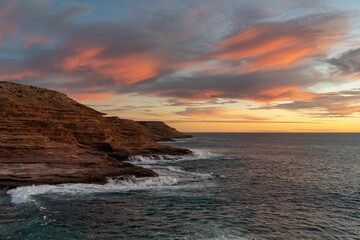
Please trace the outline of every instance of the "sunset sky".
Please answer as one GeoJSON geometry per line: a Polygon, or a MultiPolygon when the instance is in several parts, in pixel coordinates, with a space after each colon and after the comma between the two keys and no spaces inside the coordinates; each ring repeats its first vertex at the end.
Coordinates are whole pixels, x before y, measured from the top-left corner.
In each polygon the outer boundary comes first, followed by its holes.
{"type": "Polygon", "coordinates": [[[162,120],[182,131],[191,132],[353,132],[360,132],[360,0],[221,0],[141,0],[73,0],[32,0],[14,1],[0,0],[0,81],[8,81],[38,86],[61,91],[80,102],[110,115],[139,120],[162,120]]]}

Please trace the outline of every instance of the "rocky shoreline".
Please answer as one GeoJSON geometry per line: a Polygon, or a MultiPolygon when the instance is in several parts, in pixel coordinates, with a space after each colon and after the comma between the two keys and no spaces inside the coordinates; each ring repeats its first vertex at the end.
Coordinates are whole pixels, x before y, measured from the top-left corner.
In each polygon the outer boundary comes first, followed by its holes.
{"type": "Polygon", "coordinates": [[[191,154],[190,150],[160,145],[155,141],[166,141],[176,138],[186,138],[191,136],[180,132],[159,121],[152,122],[144,121],[136,122],[132,120],[115,117],[107,117],[102,113],[76,102],[62,93],[37,87],[0,81],[0,187],[13,187],[36,184],[85,183],[105,183],[107,178],[113,176],[158,176],[154,171],[125,162],[132,155],[160,154],[175,155],[191,154]]]}

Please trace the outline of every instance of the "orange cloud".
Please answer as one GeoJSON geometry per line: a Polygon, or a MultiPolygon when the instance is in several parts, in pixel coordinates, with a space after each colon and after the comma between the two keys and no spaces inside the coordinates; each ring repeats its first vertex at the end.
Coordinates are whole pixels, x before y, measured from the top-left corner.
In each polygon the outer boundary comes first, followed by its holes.
{"type": "Polygon", "coordinates": [[[104,51],[104,47],[99,47],[97,48],[92,48],[77,50],[74,55],[66,57],[62,63],[60,63],[61,67],[66,71],[75,71],[81,68],[90,68],[99,74],[113,79],[118,82],[135,83],[156,76],[160,67],[160,61],[149,54],[143,53],[131,54],[117,57],[107,58],[100,55],[104,51]]]}
{"type": "MultiPolygon", "coordinates": [[[[261,43],[261,44],[250,46],[245,47],[241,46],[241,45],[234,49],[231,45],[227,47],[227,44],[220,43],[220,45],[223,45],[219,52],[214,56],[219,59],[230,60],[239,60],[251,57],[255,57],[270,53],[270,52],[274,52],[292,45],[294,44],[298,44],[299,40],[292,36],[281,36],[274,39],[270,39],[261,43]]],[[[242,40],[237,44],[242,44],[243,42],[242,40]]]]}
{"type": "Polygon", "coordinates": [[[62,68],[67,71],[73,71],[81,67],[84,67],[88,65],[96,69],[100,67],[103,63],[99,61],[96,61],[95,57],[102,51],[102,48],[95,48],[91,49],[86,49],[79,51],[78,51],[72,56],[70,56],[66,57],[62,63],[62,68]]]}
{"type": "Polygon", "coordinates": [[[319,117],[344,117],[354,115],[360,113],[360,105],[358,99],[359,90],[355,89],[356,90],[341,91],[336,93],[318,94],[315,93],[311,95],[309,95],[309,99],[290,99],[295,101],[286,103],[282,103],[269,106],[262,107],[258,109],[273,109],[296,110],[301,110],[306,111],[310,116],[319,117]]]}
{"type": "Polygon", "coordinates": [[[189,107],[184,110],[185,111],[176,112],[177,115],[180,115],[192,118],[203,119],[208,119],[219,120],[223,119],[223,120],[227,119],[227,121],[234,121],[235,119],[238,121],[245,121],[243,120],[252,121],[265,121],[269,120],[268,118],[260,117],[255,116],[247,114],[240,114],[238,110],[228,109],[220,107],[189,107]]]}
{"type": "Polygon", "coordinates": [[[238,113],[237,112],[233,110],[221,108],[208,107],[206,108],[187,108],[185,111],[177,112],[177,114],[189,117],[198,118],[204,118],[213,117],[211,118],[222,117],[227,116],[228,117],[238,113]]]}
{"type": "Polygon", "coordinates": [[[133,54],[135,55],[126,56],[122,58],[118,58],[113,60],[111,59],[108,61],[110,62],[114,61],[113,64],[109,64],[107,68],[104,69],[103,73],[106,75],[112,76],[119,81],[123,81],[127,83],[134,83],[138,82],[154,77],[158,75],[158,70],[160,67],[160,60],[150,55],[144,54],[133,54]]]}
{"type": "Polygon", "coordinates": [[[268,103],[277,101],[286,100],[309,100],[314,99],[315,95],[311,93],[302,91],[301,87],[297,86],[284,86],[280,87],[277,87],[264,90],[257,93],[256,98],[249,97],[250,100],[253,100],[259,102],[264,102],[268,103]]]}
{"type": "Polygon", "coordinates": [[[276,27],[281,27],[281,24],[273,24],[260,26],[241,32],[226,40],[218,44],[216,48],[216,52],[209,57],[222,60],[247,60],[241,68],[242,72],[256,71],[260,70],[289,68],[301,63],[304,59],[325,54],[332,47],[343,39],[343,34],[322,31],[318,33],[310,29],[304,32],[305,35],[301,34],[301,29],[297,32],[287,32],[271,35],[271,31],[277,31],[276,27]]]}
{"type": "Polygon", "coordinates": [[[210,99],[219,96],[220,96],[225,93],[224,92],[220,90],[205,90],[201,91],[198,91],[194,92],[194,95],[193,99],[198,100],[210,99]]]}
{"type": "MultiPolygon", "coordinates": [[[[232,63],[237,62],[239,66],[226,68],[232,73],[245,73],[266,70],[273,70],[290,68],[300,64],[307,59],[326,55],[332,47],[343,41],[349,29],[348,22],[348,16],[339,14],[338,15],[328,16],[306,17],[309,19],[298,19],[282,22],[265,23],[253,26],[247,29],[234,34],[229,37],[224,39],[217,44],[212,52],[201,57],[179,64],[178,67],[183,68],[191,67],[215,60],[222,61],[227,61],[232,63]]],[[[226,71],[222,64],[218,72],[226,71]]]]}
{"type": "Polygon", "coordinates": [[[218,51],[222,51],[224,49],[231,47],[233,47],[239,44],[248,42],[256,39],[269,30],[269,28],[265,25],[261,25],[253,28],[250,28],[244,31],[234,35],[226,39],[222,42],[218,44],[216,48],[218,51]]]}
{"type": "Polygon", "coordinates": [[[327,110],[328,114],[335,115],[343,116],[350,115],[356,113],[360,113],[360,106],[350,106],[346,107],[342,106],[337,106],[339,107],[331,107],[328,109],[327,110]]]}
{"type": "Polygon", "coordinates": [[[254,60],[248,64],[242,69],[247,72],[262,70],[278,69],[290,67],[295,65],[301,60],[313,55],[317,50],[310,47],[305,47],[304,45],[301,49],[297,47],[293,48],[282,49],[266,54],[261,57],[254,60]]]}

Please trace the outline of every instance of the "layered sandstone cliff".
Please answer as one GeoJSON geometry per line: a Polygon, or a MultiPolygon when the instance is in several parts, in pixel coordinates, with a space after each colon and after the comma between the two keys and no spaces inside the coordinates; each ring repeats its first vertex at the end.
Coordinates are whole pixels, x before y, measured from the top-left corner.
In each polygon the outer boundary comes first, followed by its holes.
{"type": "Polygon", "coordinates": [[[0,186],[16,186],[41,183],[92,182],[105,182],[108,176],[130,175],[141,176],[156,176],[154,172],[122,161],[127,159],[128,155],[161,153],[168,154],[187,154],[191,151],[157,144],[154,140],[159,140],[158,136],[154,137],[151,130],[145,126],[134,121],[112,117],[104,117],[104,115],[69,98],[64,94],[46,89],[6,82],[0,82],[0,186]]]}
{"type": "Polygon", "coordinates": [[[137,123],[147,128],[147,129],[149,133],[149,137],[155,140],[156,141],[171,141],[172,139],[179,138],[190,138],[193,136],[177,131],[176,129],[169,126],[163,122],[161,121],[137,121],[137,123]]]}

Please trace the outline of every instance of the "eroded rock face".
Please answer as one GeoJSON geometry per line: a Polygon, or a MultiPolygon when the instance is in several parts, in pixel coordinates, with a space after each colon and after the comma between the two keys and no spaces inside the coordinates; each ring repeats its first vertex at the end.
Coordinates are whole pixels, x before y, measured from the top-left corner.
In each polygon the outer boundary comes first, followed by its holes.
{"type": "Polygon", "coordinates": [[[170,141],[175,138],[189,138],[193,137],[191,135],[180,132],[161,121],[137,121],[137,123],[143,126],[147,129],[149,133],[149,137],[155,140],[156,141],[170,141]]]}
{"type": "Polygon", "coordinates": [[[156,176],[156,172],[119,161],[126,160],[129,155],[161,153],[168,154],[188,154],[189,150],[158,145],[151,137],[147,128],[131,120],[104,117],[102,113],[80,104],[61,93],[41,88],[6,82],[0,82],[0,186],[16,186],[32,184],[82,182],[105,182],[107,176],[127,175],[144,176],[156,176]]]}

